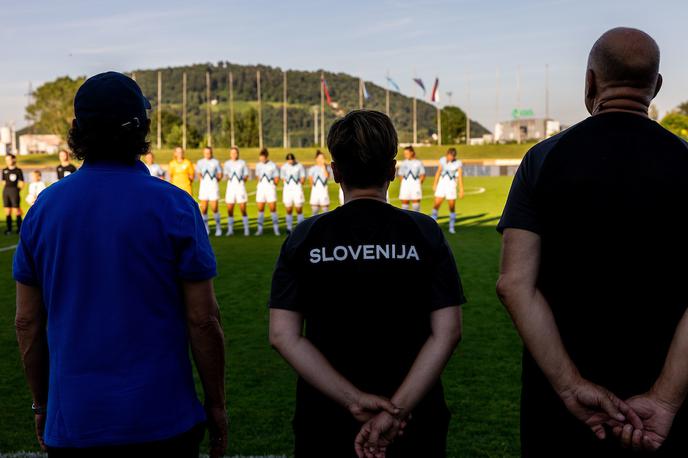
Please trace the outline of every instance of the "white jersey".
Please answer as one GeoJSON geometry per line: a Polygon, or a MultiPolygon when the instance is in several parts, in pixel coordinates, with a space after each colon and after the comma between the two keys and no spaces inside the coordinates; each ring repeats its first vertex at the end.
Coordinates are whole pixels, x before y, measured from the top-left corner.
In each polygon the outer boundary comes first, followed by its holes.
{"type": "Polygon", "coordinates": [[[288,207],[301,207],[305,201],[302,184],[302,180],[304,180],[306,176],[305,168],[299,163],[289,164],[291,163],[287,163],[282,166],[280,173],[281,178],[284,182],[283,197],[283,203],[288,207]]]}
{"type": "Polygon", "coordinates": [[[164,179],[165,175],[165,172],[159,164],[155,163],[151,164],[146,164],[147,167],[151,175],[155,177],[164,179]]]}
{"type": "Polygon", "coordinates": [[[225,202],[228,204],[243,204],[247,202],[247,194],[245,185],[245,181],[249,176],[249,170],[244,160],[229,160],[224,163],[224,174],[228,181],[225,198],[225,202]]]}
{"type": "Polygon", "coordinates": [[[198,199],[202,201],[215,201],[219,200],[219,182],[217,175],[223,171],[218,160],[214,158],[209,159],[201,158],[196,165],[196,171],[201,177],[199,188],[199,194],[198,199]]]}
{"type": "Polygon", "coordinates": [[[29,205],[33,205],[36,200],[38,196],[42,191],[46,189],[45,183],[41,181],[37,182],[30,182],[28,192],[26,197],[26,201],[29,205]]]}
{"type": "Polygon", "coordinates": [[[256,203],[271,203],[276,202],[277,198],[275,179],[279,178],[280,172],[276,164],[271,161],[263,163],[260,162],[256,164],[256,179],[258,180],[258,184],[256,192],[256,203]]]}
{"type": "Polygon", "coordinates": [[[459,173],[463,166],[462,162],[459,160],[447,161],[446,157],[442,157],[439,162],[440,174],[440,179],[435,193],[435,197],[450,200],[456,200],[457,194],[456,183],[459,173]]]}
{"type": "Polygon", "coordinates": [[[328,186],[329,178],[333,175],[330,167],[326,165],[327,175],[321,166],[316,165],[309,168],[308,173],[313,182],[310,199],[310,205],[320,207],[328,207],[330,203],[328,186]]]}
{"type": "Polygon", "coordinates": [[[409,159],[403,161],[400,165],[398,169],[398,176],[402,178],[403,181],[420,181],[420,177],[426,174],[426,172],[423,164],[420,160],[416,159],[409,159]]]}

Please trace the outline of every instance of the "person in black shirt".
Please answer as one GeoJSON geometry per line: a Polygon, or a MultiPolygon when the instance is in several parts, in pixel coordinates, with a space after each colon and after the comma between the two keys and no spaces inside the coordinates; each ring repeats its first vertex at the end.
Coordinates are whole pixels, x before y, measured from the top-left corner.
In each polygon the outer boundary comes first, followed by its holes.
{"type": "Polygon", "coordinates": [[[56,169],[58,181],[73,173],[77,171],[77,169],[70,161],[70,156],[69,152],[65,150],[61,150],[58,155],[60,163],[56,169]]]}
{"type": "Polygon", "coordinates": [[[345,205],[331,212],[315,216],[300,224],[284,243],[274,272],[270,302],[270,342],[299,374],[293,424],[296,458],[313,457],[346,458],[386,452],[388,457],[444,457],[450,413],[445,403],[440,375],[461,337],[461,307],[465,300],[454,257],[439,226],[425,214],[397,209],[386,203],[386,192],[396,173],[397,135],[389,117],[375,111],[354,111],[333,124],[328,136],[334,179],[344,188],[345,205]],[[414,278],[413,286],[403,282],[404,278],[414,278]]]}
{"type": "Polygon", "coordinates": [[[23,171],[16,166],[16,158],[12,153],[5,156],[6,167],[2,170],[2,178],[4,182],[3,197],[3,202],[6,218],[6,226],[5,235],[12,234],[13,226],[12,216],[16,216],[16,233],[19,234],[22,221],[22,214],[20,206],[20,191],[24,185],[23,171]]]}
{"type": "Polygon", "coordinates": [[[498,230],[503,232],[503,259],[497,290],[524,341],[521,411],[521,440],[523,457],[610,457],[635,456],[630,449],[658,451],[657,456],[688,457],[688,411],[683,405],[688,387],[688,294],[684,285],[688,274],[688,246],[684,241],[688,215],[683,209],[688,201],[688,144],[648,118],[648,106],[661,87],[658,46],[650,36],[636,29],[618,28],[603,34],[591,50],[586,77],[586,106],[593,116],[532,148],[525,157],[514,180],[498,230]]]}

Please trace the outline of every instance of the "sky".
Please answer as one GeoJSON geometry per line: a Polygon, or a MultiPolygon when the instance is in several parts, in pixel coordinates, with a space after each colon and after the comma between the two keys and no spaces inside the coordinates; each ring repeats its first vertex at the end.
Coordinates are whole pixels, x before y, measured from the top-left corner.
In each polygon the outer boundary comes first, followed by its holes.
{"type": "Polygon", "coordinates": [[[209,62],[228,61],[240,64],[263,64],[289,69],[345,72],[384,86],[387,71],[406,95],[413,95],[413,75],[422,78],[428,88],[436,76],[440,79],[441,103],[459,105],[491,130],[496,120],[508,120],[514,107],[531,108],[537,117],[545,114],[546,65],[549,69],[550,116],[569,126],[587,116],[583,102],[585,64],[590,47],[605,30],[619,25],[644,29],[656,39],[662,51],[661,70],[665,84],[655,103],[662,114],[688,99],[688,50],[684,31],[688,10],[687,0],[521,0],[517,1],[461,0],[346,0],[342,1],[284,0],[165,1],[35,0],[30,1],[0,0],[3,22],[0,34],[0,125],[11,122],[23,127],[29,82],[35,87],[60,76],[92,75],[107,70],[122,71],[209,62]],[[518,74],[521,82],[519,105],[518,74]]]}

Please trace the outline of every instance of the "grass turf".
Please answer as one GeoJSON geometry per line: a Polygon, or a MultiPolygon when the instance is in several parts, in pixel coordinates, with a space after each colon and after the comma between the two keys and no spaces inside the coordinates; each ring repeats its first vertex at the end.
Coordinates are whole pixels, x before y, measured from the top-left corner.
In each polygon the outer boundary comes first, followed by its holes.
{"type": "MultiPolygon", "coordinates": [[[[500,239],[494,228],[502,209],[511,179],[506,177],[484,178],[467,177],[466,184],[467,197],[458,203],[458,234],[447,236],[455,254],[469,302],[464,309],[464,338],[444,374],[446,397],[453,416],[448,443],[450,457],[491,457],[518,456],[518,406],[521,345],[508,317],[495,297],[494,286],[497,274],[500,239]]],[[[215,282],[218,298],[222,311],[228,356],[227,379],[227,397],[230,415],[230,455],[289,454],[292,448],[291,421],[294,398],[295,374],[268,345],[267,332],[268,311],[266,307],[272,268],[284,237],[266,235],[262,237],[211,237],[219,268],[219,274],[215,282]]],[[[14,287],[11,275],[12,250],[0,251],[0,403],[0,452],[37,449],[33,433],[30,395],[23,377],[13,329],[14,303],[14,287]]],[[[17,243],[17,236],[0,238],[0,249],[17,243]]],[[[447,206],[440,212],[440,223],[447,228],[447,206]]],[[[429,214],[432,199],[425,198],[422,210],[429,214]]],[[[255,225],[255,203],[249,206],[251,224],[255,225]]],[[[333,185],[330,189],[333,205],[337,202],[337,189],[333,185]]],[[[390,191],[393,200],[398,193],[398,182],[394,182],[390,191]]],[[[431,196],[429,179],[424,186],[426,196],[431,196]]],[[[255,189],[253,181],[249,186],[249,193],[255,189]]],[[[224,223],[227,213],[222,209],[224,223]]],[[[399,283],[410,280],[400,278],[399,283]]]]}
{"type": "MultiPolygon", "coordinates": [[[[465,160],[514,159],[521,159],[529,148],[534,144],[496,144],[467,146],[463,145],[453,145],[458,149],[460,159],[465,160]]],[[[293,152],[299,160],[308,163],[313,162],[316,148],[269,148],[272,160],[282,163],[287,152],[293,152]]],[[[18,156],[18,167],[55,167],[58,163],[57,155],[35,154],[36,155],[18,156]]],[[[425,146],[415,148],[419,159],[426,160],[437,160],[444,154],[449,146],[425,146]]],[[[158,163],[165,166],[172,158],[173,150],[168,148],[157,150],[153,148],[158,163]]],[[[241,157],[251,164],[258,161],[259,148],[241,148],[241,157]]],[[[189,149],[185,152],[187,157],[194,162],[202,157],[202,149],[189,149]]],[[[228,148],[216,148],[216,157],[223,162],[228,158],[228,148]]],[[[403,144],[399,151],[403,150],[403,144]]],[[[404,158],[400,155],[399,160],[404,158]]]]}

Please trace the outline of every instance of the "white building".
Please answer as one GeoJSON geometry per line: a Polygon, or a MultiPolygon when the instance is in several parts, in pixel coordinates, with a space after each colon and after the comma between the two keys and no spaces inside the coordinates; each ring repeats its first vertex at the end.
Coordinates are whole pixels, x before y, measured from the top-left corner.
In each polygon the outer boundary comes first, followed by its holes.
{"type": "Polygon", "coordinates": [[[36,154],[56,154],[59,150],[62,143],[62,138],[58,135],[38,135],[27,134],[19,136],[19,155],[36,154]]]}
{"type": "Polygon", "coordinates": [[[534,141],[539,141],[549,137],[561,131],[561,126],[560,122],[552,119],[540,118],[526,118],[524,119],[515,119],[498,123],[495,125],[494,136],[495,142],[506,142],[515,141],[519,142],[534,141]]]}
{"type": "Polygon", "coordinates": [[[8,126],[0,127],[0,155],[5,155],[13,151],[14,142],[13,141],[13,129],[8,126]]]}

